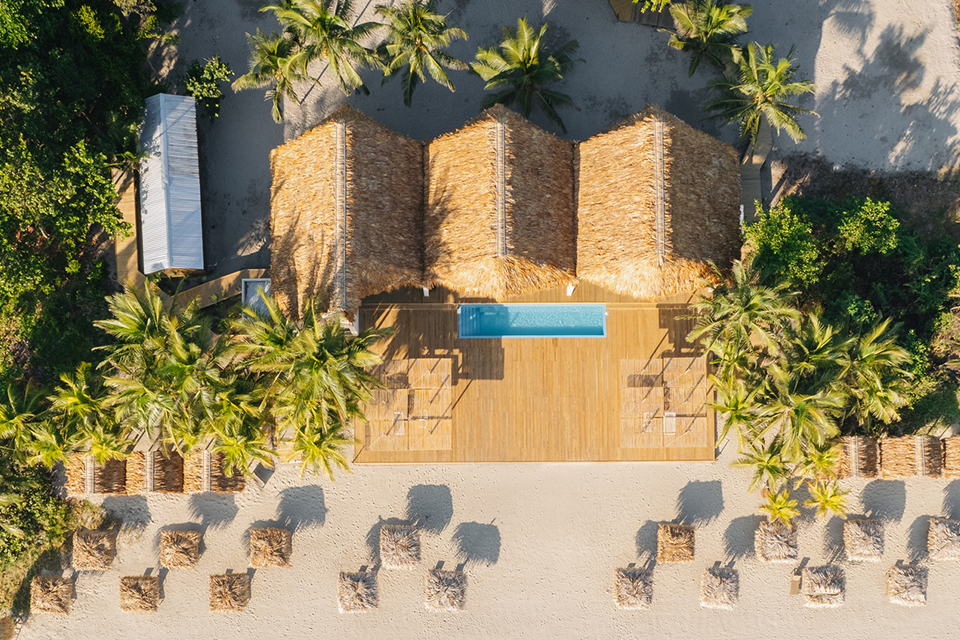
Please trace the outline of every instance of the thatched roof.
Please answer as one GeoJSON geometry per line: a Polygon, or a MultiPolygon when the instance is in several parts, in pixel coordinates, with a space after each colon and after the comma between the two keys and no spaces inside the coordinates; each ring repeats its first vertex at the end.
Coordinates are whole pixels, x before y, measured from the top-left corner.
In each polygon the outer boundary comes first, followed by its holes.
{"type": "Polygon", "coordinates": [[[426,274],[430,286],[442,286],[465,295],[496,299],[562,286],[574,280],[575,266],[573,144],[555,137],[499,104],[487,110],[460,129],[428,142],[425,153],[426,196],[424,220],[426,274]]]}
{"type": "Polygon", "coordinates": [[[202,493],[205,489],[205,482],[207,475],[204,462],[206,451],[199,448],[194,448],[187,453],[184,459],[184,465],[183,469],[184,479],[184,493],[191,494],[202,493]]]}
{"type": "Polygon", "coordinates": [[[815,608],[837,607],[843,603],[844,599],[845,579],[843,570],[839,567],[830,565],[802,569],[801,592],[805,601],[805,606],[815,608]]]}
{"type": "Polygon", "coordinates": [[[466,595],[467,581],[465,573],[461,570],[446,571],[437,569],[428,573],[426,583],[425,606],[428,610],[441,611],[458,611],[464,609],[466,595]]]}
{"type": "Polygon", "coordinates": [[[155,613],[158,609],[160,598],[160,585],[158,576],[137,575],[120,577],[120,605],[121,611],[132,613],[155,613]]]}
{"type": "Polygon", "coordinates": [[[57,576],[46,576],[38,575],[33,577],[30,588],[30,614],[68,615],[70,611],[74,580],[57,576]]]}
{"type": "Polygon", "coordinates": [[[94,461],[94,493],[109,495],[124,495],[127,493],[126,488],[126,460],[121,460],[111,459],[101,464],[94,461]]]}
{"type": "Polygon", "coordinates": [[[162,451],[155,451],[148,455],[152,456],[153,472],[153,491],[161,493],[184,493],[184,459],[177,451],[166,452],[162,451]]]}
{"type": "Polygon", "coordinates": [[[942,443],[944,451],[944,458],[943,473],[944,477],[953,479],[960,478],[960,436],[954,436],[942,439],[942,443]]]}
{"type": "Polygon", "coordinates": [[[250,530],[250,566],[256,568],[291,567],[290,559],[292,554],[292,535],[289,530],[280,528],[256,528],[250,530]]]}
{"type": "Polygon", "coordinates": [[[126,481],[125,485],[127,494],[132,495],[143,493],[148,490],[147,483],[147,458],[151,454],[139,451],[135,451],[130,453],[126,460],[126,481]]]}
{"type": "Polygon", "coordinates": [[[627,610],[647,610],[651,608],[653,587],[652,576],[649,571],[639,568],[622,568],[616,570],[614,586],[616,606],[620,609],[627,610]]]}
{"type": "Polygon", "coordinates": [[[115,532],[94,530],[79,530],[74,533],[73,542],[72,563],[74,568],[78,570],[93,570],[100,571],[108,569],[116,556],[116,547],[117,537],[115,532]]]}
{"type": "Polygon", "coordinates": [[[690,562],[694,560],[695,542],[695,530],[693,526],[669,523],[661,523],[658,530],[657,557],[657,562],[690,562]]]}
{"type": "Polygon", "coordinates": [[[891,603],[912,607],[922,606],[926,604],[926,570],[914,565],[905,565],[897,564],[891,568],[887,575],[886,586],[887,595],[891,603]]]}
{"type": "Polygon", "coordinates": [[[955,561],[960,560],[960,521],[942,518],[932,518],[929,523],[927,547],[930,559],[936,561],[955,561]]]}
{"type": "Polygon", "coordinates": [[[0,640],[13,640],[16,633],[16,624],[12,618],[8,616],[0,617],[0,640]]]}
{"type": "Polygon", "coordinates": [[[884,524],[878,520],[862,519],[849,519],[844,522],[843,537],[847,558],[852,561],[878,561],[882,558],[884,547],[884,524]]]}
{"type": "Polygon", "coordinates": [[[65,466],[66,481],[65,488],[68,497],[86,494],[87,491],[86,482],[86,466],[87,458],[86,454],[74,453],[66,457],[65,466]]]}
{"type": "Polygon", "coordinates": [[[943,444],[941,439],[929,436],[906,436],[900,437],[884,438],[880,440],[881,479],[892,479],[919,476],[938,477],[942,475],[943,455],[943,444]]]}
{"type": "Polygon", "coordinates": [[[798,557],[798,537],[796,527],[777,521],[762,521],[759,525],[755,535],[755,550],[759,559],[764,562],[791,563],[796,561],[798,557]]]}
{"type": "Polygon", "coordinates": [[[873,478],[877,477],[879,466],[879,448],[877,440],[873,438],[860,436],[848,436],[841,439],[841,446],[837,472],[840,478],[873,478]]]}
{"type": "Polygon", "coordinates": [[[249,576],[245,573],[229,573],[231,574],[210,575],[209,595],[210,607],[210,612],[238,612],[244,610],[249,601],[250,595],[250,587],[249,576]]]}
{"type": "Polygon", "coordinates": [[[380,558],[382,565],[386,568],[413,569],[420,563],[420,539],[418,530],[414,526],[404,525],[383,525],[380,530],[380,558]]]}
{"type": "Polygon", "coordinates": [[[199,548],[201,539],[201,533],[197,531],[177,530],[162,530],[161,534],[160,549],[160,562],[165,568],[177,570],[193,570],[199,560],[200,552],[199,548]]]}
{"type": "Polygon", "coordinates": [[[732,148],[656,107],[652,106],[578,145],[577,272],[579,277],[617,293],[651,300],[700,289],[697,278],[712,278],[708,260],[725,267],[739,256],[741,242],[739,223],[740,190],[738,153],[732,148]]]}
{"type": "Polygon", "coordinates": [[[242,492],[245,488],[246,479],[240,469],[235,469],[232,476],[227,476],[224,470],[224,454],[220,452],[211,452],[210,457],[210,490],[217,493],[237,493],[242,492]]]}
{"type": "Polygon", "coordinates": [[[701,581],[700,592],[700,603],[702,607],[727,610],[732,610],[739,599],[739,573],[734,569],[722,567],[710,567],[704,573],[701,581]]]}
{"type": "Polygon", "coordinates": [[[354,573],[340,572],[338,583],[338,608],[341,613],[349,613],[370,611],[378,606],[378,594],[376,576],[372,571],[354,573]]]}
{"type": "Polygon", "coordinates": [[[271,200],[271,287],[279,305],[292,317],[298,317],[306,300],[317,297],[321,301],[319,311],[331,310],[356,312],[363,297],[405,286],[421,284],[422,268],[420,213],[422,198],[422,144],[385,128],[348,106],[342,106],[309,131],[277,148],[271,154],[273,181],[271,200]]]}

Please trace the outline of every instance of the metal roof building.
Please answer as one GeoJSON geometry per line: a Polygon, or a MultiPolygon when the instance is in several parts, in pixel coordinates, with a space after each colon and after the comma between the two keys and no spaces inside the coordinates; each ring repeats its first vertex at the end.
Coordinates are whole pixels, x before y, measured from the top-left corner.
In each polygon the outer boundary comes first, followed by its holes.
{"type": "Polygon", "coordinates": [[[191,97],[165,94],[158,94],[147,99],[144,120],[140,131],[139,142],[140,151],[146,156],[140,162],[140,220],[141,251],[144,275],[159,271],[202,271],[204,267],[195,100],[191,97]]]}

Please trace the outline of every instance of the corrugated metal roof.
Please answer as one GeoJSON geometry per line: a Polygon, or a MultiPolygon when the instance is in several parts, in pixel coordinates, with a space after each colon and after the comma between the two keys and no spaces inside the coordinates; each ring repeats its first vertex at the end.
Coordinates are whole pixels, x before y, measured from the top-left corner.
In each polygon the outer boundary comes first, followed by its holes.
{"type": "Polygon", "coordinates": [[[140,163],[141,230],[143,269],[145,274],[168,269],[199,270],[204,269],[195,102],[193,97],[159,94],[147,99],[144,119],[140,132],[140,150],[147,155],[140,163]]]}

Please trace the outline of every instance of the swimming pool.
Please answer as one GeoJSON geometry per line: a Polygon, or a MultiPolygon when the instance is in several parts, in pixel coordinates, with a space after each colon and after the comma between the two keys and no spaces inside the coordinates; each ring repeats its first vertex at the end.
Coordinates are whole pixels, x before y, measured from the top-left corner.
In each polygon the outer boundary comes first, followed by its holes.
{"type": "Polygon", "coordinates": [[[604,304],[535,304],[460,304],[458,310],[459,338],[606,338],[606,310],[604,304]]]}

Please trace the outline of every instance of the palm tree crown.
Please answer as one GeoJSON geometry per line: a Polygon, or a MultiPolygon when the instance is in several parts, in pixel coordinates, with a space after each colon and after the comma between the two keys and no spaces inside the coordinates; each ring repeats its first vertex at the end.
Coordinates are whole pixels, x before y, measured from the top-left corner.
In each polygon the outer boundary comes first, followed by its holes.
{"type": "Polygon", "coordinates": [[[283,121],[283,97],[300,102],[293,84],[304,78],[302,60],[296,55],[297,45],[294,39],[288,35],[279,33],[265,34],[258,29],[254,35],[247,34],[251,50],[250,70],[236,79],[232,85],[235,91],[245,89],[271,87],[266,93],[265,99],[272,102],[272,115],[275,122],[283,121]]]}
{"type": "Polygon", "coordinates": [[[671,4],[669,9],[676,28],[667,44],[675,49],[690,52],[689,76],[693,75],[701,61],[705,59],[722,71],[730,64],[739,62],[741,55],[741,48],[732,41],[733,37],[747,30],[746,20],[752,13],[752,7],[748,5],[727,4],[721,0],[692,0],[687,2],[671,4]]]}

